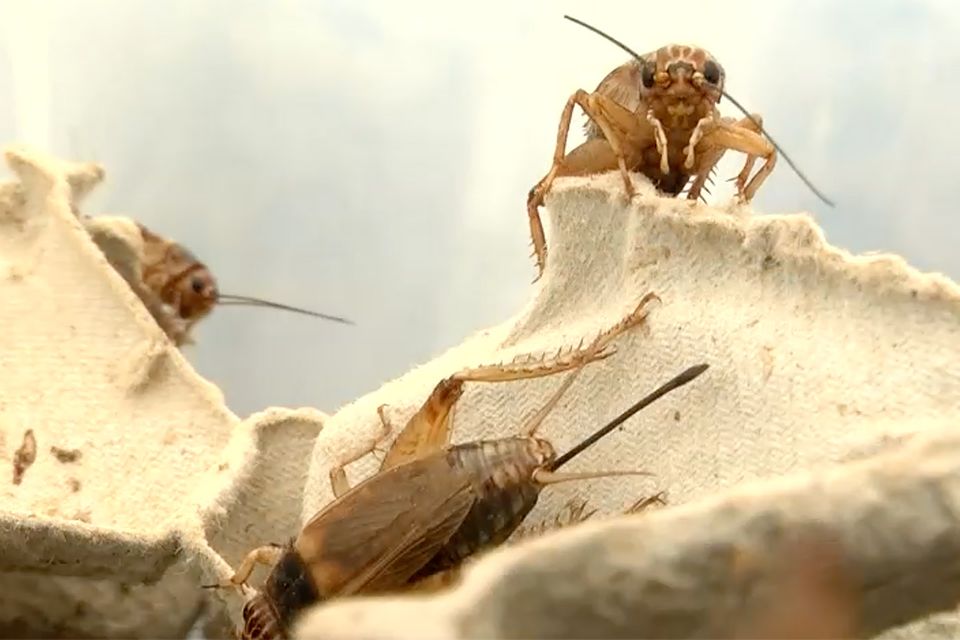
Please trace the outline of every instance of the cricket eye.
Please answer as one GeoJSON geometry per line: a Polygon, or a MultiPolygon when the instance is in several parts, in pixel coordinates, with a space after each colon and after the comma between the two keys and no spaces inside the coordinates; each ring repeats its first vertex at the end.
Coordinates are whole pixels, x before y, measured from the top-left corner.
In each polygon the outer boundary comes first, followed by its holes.
{"type": "Polygon", "coordinates": [[[655,65],[651,63],[648,63],[643,65],[641,72],[641,80],[644,88],[651,89],[654,85],[655,65]]]}
{"type": "Polygon", "coordinates": [[[709,83],[715,85],[719,83],[721,75],[721,70],[718,64],[711,60],[709,60],[705,63],[703,71],[704,79],[709,83]]]}

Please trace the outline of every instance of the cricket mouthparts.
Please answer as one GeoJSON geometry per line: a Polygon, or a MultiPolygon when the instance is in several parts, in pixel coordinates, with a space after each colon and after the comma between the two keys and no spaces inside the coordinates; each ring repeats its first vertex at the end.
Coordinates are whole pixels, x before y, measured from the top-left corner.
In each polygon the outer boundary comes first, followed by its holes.
{"type": "Polygon", "coordinates": [[[708,369],[709,365],[704,363],[689,368],[673,378],[623,412],[622,414],[601,428],[548,465],[545,469],[551,472],[555,471],[622,424],[632,416],[668,393],[694,380],[708,369]]]}

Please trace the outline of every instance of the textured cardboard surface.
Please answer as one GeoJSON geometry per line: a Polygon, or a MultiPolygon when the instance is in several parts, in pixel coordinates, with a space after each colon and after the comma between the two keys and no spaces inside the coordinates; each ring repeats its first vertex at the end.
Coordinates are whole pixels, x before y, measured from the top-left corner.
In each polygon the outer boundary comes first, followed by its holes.
{"type": "MultiPolygon", "coordinates": [[[[712,366],[698,381],[658,402],[581,457],[576,469],[642,468],[658,474],[654,479],[615,478],[548,488],[530,520],[547,518],[572,496],[586,497],[603,514],[616,514],[639,495],[665,489],[672,504],[686,503],[739,483],[832,464],[876,452],[914,432],[954,424],[960,410],[960,289],[944,276],[918,273],[897,256],[854,256],[828,245],[815,222],[807,215],[754,216],[748,209],[732,206],[724,210],[654,197],[638,179],[639,198],[625,205],[615,175],[559,180],[545,212],[550,252],[547,270],[528,306],[511,319],[475,337],[334,414],[318,438],[304,502],[304,516],[326,503],[332,496],[325,474],[332,464],[360,450],[377,431],[376,406],[388,403],[395,424],[401,424],[422,402],[436,381],[462,367],[506,360],[517,353],[545,351],[576,342],[617,321],[647,290],[657,292],[663,303],[654,306],[645,327],[616,341],[617,356],[587,368],[542,430],[562,450],[684,367],[703,361],[712,366]]],[[[559,377],[528,382],[472,385],[462,397],[455,416],[454,441],[511,434],[560,381],[559,377]]],[[[356,627],[355,632],[401,628],[403,617],[392,608],[358,613],[368,620],[383,614],[382,627],[356,627]]],[[[351,467],[356,479],[371,472],[377,461],[367,457],[351,467]]]]}
{"type": "Polygon", "coordinates": [[[7,469],[0,478],[0,591],[4,592],[0,627],[17,636],[182,637],[209,593],[201,589],[203,569],[215,560],[200,560],[184,549],[207,551],[203,558],[220,558],[208,550],[205,540],[214,541],[232,562],[231,540],[236,537],[284,539],[296,525],[307,453],[324,417],[320,411],[273,409],[241,421],[225,407],[220,390],[199,376],[167,338],[88,234],[93,229],[110,235],[133,269],[139,269],[133,223],[125,218],[102,218],[86,226],[74,215],[80,198],[105,176],[103,169],[93,164],[73,165],[24,149],[9,149],[5,158],[18,179],[0,186],[0,390],[0,461],[7,469]],[[36,460],[14,485],[12,461],[26,431],[32,429],[37,445],[36,460]],[[65,462],[53,453],[52,446],[68,452],[65,462]],[[269,464],[269,456],[279,456],[283,464],[269,464]]]}
{"type": "MultiPolygon", "coordinates": [[[[0,186],[0,433],[0,464],[9,464],[27,428],[36,434],[39,454],[19,485],[0,479],[0,589],[12,595],[0,610],[0,623],[24,636],[55,628],[65,635],[178,636],[205,600],[226,604],[235,623],[243,600],[238,593],[202,591],[199,585],[227,577],[248,549],[295,536],[302,522],[330,500],[329,468],[363,450],[379,429],[377,405],[388,404],[387,415],[398,430],[440,379],[458,370],[573,345],[622,319],[648,290],[659,294],[646,323],[615,341],[616,356],[587,367],[541,430],[561,451],[686,366],[706,361],[712,368],[694,383],[656,403],[571,464],[571,470],[646,469],[654,478],[614,478],[547,488],[529,522],[550,519],[572,497],[586,498],[603,514],[616,514],[641,496],[665,489],[670,504],[690,502],[725,487],[870,454],[917,431],[946,426],[956,421],[960,397],[960,289],[945,277],[918,273],[895,256],[854,257],[828,245],[808,215],[754,216],[748,209],[710,207],[656,197],[639,177],[635,201],[623,203],[617,175],[559,180],[543,214],[550,250],[547,270],[519,312],[328,416],[315,409],[268,409],[241,422],[225,407],[219,391],[195,373],[101,252],[113,245],[135,274],[139,250],[128,219],[99,217],[84,225],[75,215],[77,200],[105,176],[97,165],[70,165],[20,149],[5,156],[18,179],[0,186]],[[64,464],[50,452],[51,445],[82,452],[80,459],[64,464]]],[[[453,442],[513,433],[563,379],[560,375],[532,381],[467,385],[454,416],[453,442]]],[[[353,482],[371,473],[378,461],[370,455],[347,468],[353,482]]],[[[250,583],[257,587],[265,572],[259,570],[250,583]]]]}

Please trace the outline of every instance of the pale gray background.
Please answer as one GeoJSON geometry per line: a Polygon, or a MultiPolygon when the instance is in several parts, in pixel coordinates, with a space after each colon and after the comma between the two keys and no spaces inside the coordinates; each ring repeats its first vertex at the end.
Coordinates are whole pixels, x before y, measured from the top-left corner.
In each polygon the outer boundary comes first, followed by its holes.
{"type": "MultiPolygon", "coordinates": [[[[591,88],[627,55],[562,17],[565,11],[597,25],[643,52],[674,40],[709,48],[727,68],[729,92],[765,117],[766,127],[810,177],[839,203],[832,211],[817,201],[782,160],[754,203],[766,212],[812,211],[831,241],[854,251],[897,251],[918,267],[960,276],[955,206],[960,54],[960,6],[953,0],[627,2],[320,0],[68,0],[0,2],[0,143],[30,143],[50,152],[105,164],[108,179],[86,206],[86,212],[130,215],[189,246],[216,271],[223,291],[256,295],[351,317],[358,326],[348,327],[269,310],[220,309],[201,325],[197,345],[185,351],[201,373],[223,388],[230,406],[241,415],[269,406],[312,406],[330,411],[514,312],[526,301],[533,274],[524,204],[527,190],[548,169],[558,117],[566,99],[575,88],[591,88]]],[[[743,157],[732,153],[721,166],[721,177],[735,176],[743,157]]],[[[579,141],[580,113],[571,146],[579,141]]]]}

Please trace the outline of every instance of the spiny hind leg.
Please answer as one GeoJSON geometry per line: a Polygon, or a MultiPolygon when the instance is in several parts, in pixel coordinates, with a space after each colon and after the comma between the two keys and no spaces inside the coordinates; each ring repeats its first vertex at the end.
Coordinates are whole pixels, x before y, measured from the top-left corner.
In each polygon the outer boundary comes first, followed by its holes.
{"type": "Polygon", "coordinates": [[[528,192],[527,203],[528,220],[538,269],[538,279],[542,274],[545,268],[546,257],[547,253],[546,242],[541,219],[539,213],[539,208],[543,203],[544,198],[552,183],[561,167],[566,147],[574,107],[576,103],[577,93],[568,99],[562,112],[558,129],[552,164],[547,174],[528,192]]]}
{"type": "Polygon", "coordinates": [[[267,545],[256,548],[249,552],[231,577],[213,585],[205,585],[204,588],[236,588],[242,593],[250,576],[257,565],[271,566],[277,564],[284,552],[284,548],[278,545],[267,545]]]}
{"type": "MultiPolygon", "coordinates": [[[[545,267],[547,250],[542,224],[538,210],[563,166],[574,105],[580,106],[586,115],[597,124],[613,152],[624,183],[625,191],[628,197],[633,197],[635,191],[630,178],[621,142],[621,133],[616,131],[605,112],[609,112],[611,118],[619,124],[629,121],[630,113],[607,98],[580,89],[570,96],[562,112],[559,126],[552,164],[547,174],[529,191],[527,201],[528,220],[540,277],[545,267]]],[[[596,171],[605,167],[595,167],[596,171]]]]}
{"type": "Polygon", "coordinates": [[[335,498],[339,498],[351,489],[345,471],[345,467],[365,456],[379,450],[380,443],[391,435],[390,424],[383,411],[386,405],[379,405],[378,410],[380,430],[368,443],[364,448],[346,459],[341,461],[329,471],[329,477],[335,498]]]}
{"type": "Polygon", "coordinates": [[[548,416],[566,393],[583,370],[585,366],[600,356],[606,357],[613,353],[609,351],[604,351],[611,342],[623,333],[644,321],[648,314],[647,306],[651,301],[660,299],[654,293],[648,292],[641,299],[637,306],[628,316],[612,327],[602,332],[585,348],[581,346],[571,352],[572,358],[568,360],[575,363],[573,370],[536,413],[525,422],[521,432],[527,437],[533,437],[548,416]]]}
{"type": "Polygon", "coordinates": [[[666,491],[661,491],[651,496],[646,496],[639,499],[624,511],[624,515],[628,515],[640,513],[654,506],[666,506],[666,491]]]}
{"type": "MultiPolygon", "coordinates": [[[[519,527],[508,541],[513,542],[585,522],[591,518],[597,513],[597,509],[587,510],[588,500],[575,498],[570,500],[556,513],[552,519],[529,525],[519,527]]],[[[621,515],[630,515],[639,513],[655,505],[666,505],[663,491],[651,496],[645,496],[639,499],[624,511],[621,515]]]]}

